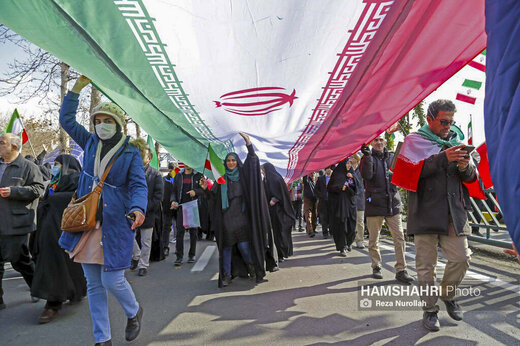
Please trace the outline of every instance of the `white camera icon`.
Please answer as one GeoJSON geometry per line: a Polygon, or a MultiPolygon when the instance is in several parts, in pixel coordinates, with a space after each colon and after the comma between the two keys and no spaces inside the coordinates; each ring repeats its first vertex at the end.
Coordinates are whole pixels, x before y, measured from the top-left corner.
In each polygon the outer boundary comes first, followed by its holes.
{"type": "Polygon", "coordinates": [[[369,298],[365,298],[361,300],[360,299],[359,305],[360,303],[360,308],[363,308],[368,309],[372,307],[372,300],[368,299],[369,298]]]}

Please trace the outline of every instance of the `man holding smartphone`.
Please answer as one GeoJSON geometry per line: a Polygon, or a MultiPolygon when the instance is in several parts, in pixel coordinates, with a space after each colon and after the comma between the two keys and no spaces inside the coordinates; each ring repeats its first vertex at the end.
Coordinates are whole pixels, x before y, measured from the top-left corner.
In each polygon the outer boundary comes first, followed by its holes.
{"type": "MultiPolygon", "coordinates": [[[[468,247],[467,236],[471,230],[467,218],[467,211],[470,207],[468,188],[463,183],[471,184],[476,181],[475,167],[470,162],[469,152],[473,149],[459,143],[456,132],[451,129],[456,110],[455,105],[450,100],[436,100],[429,105],[427,115],[427,124],[417,132],[410,135],[404,141],[394,172],[393,182],[409,190],[408,207],[408,222],[407,233],[414,236],[416,251],[416,265],[419,284],[423,287],[435,287],[436,275],[435,271],[438,257],[437,251],[439,245],[447,262],[440,286],[440,298],[445,303],[449,316],[456,321],[462,320],[464,314],[455,299],[456,288],[462,281],[469,266],[471,252],[468,247]],[[399,167],[400,161],[407,163],[399,167]],[[415,163],[412,157],[419,161],[415,163]]],[[[437,303],[439,296],[436,290],[430,289],[427,294],[420,296],[424,303],[423,324],[426,329],[436,332],[441,328],[437,315],[439,310],[437,303]]]]}

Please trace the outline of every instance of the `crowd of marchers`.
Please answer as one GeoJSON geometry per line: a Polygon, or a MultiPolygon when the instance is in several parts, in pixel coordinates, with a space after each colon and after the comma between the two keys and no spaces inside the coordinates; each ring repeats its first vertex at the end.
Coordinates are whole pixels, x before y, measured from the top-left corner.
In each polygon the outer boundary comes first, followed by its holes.
{"type": "Polygon", "coordinates": [[[219,263],[218,287],[224,288],[241,278],[262,284],[268,274],[279,271],[279,265],[293,256],[293,234],[306,231],[308,237],[317,239],[317,223],[321,224],[322,238],[332,238],[339,257],[347,257],[353,246],[363,250],[367,246],[373,279],[383,279],[379,237],[384,223],[392,236],[395,253],[395,279],[402,284],[435,285],[438,244],[448,261],[442,281],[440,296],[421,296],[424,302],[423,325],[430,330],[439,330],[437,299],[444,301],[449,317],[461,321],[463,314],[451,288],[460,284],[469,266],[470,254],[466,237],[470,230],[467,219],[468,191],[463,183],[476,180],[475,167],[450,130],[456,110],[452,101],[437,100],[428,107],[428,123],[421,131],[440,150],[423,161],[416,191],[408,192],[407,232],[415,241],[417,280],[408,274],[406,259],[406,243],[403,229],[401,191],[392,182],[393,153],[387,150],[384,136],[380,135],[357,153],[321,171],[307,175],[288,184],[270,162],[261,163],[247,134],[241,133],[248,154],[243,160],[234,152],[229,153],[223,158],[225,169],[225,184],[217,184],[187,165],[181,171],[171,162],[166,177],[150,165],[154,152],[141,140],[133,140],[123,134],[124,113],[115,103],[102,103],[95,108],[90,119],[95,130],[91,133],[76,121],[79,93],[91,81],[82,75],[65,97],[60,112],[60,125],[84,151],[83,163],[70,155],[59,155],[51,166],[44,166],[20,155],[22,144],[19,137],[6,132],[0,138],[0,309],[6,309],[1,283],[5,262],[10,262],[14,270],[20,272],[31,291],[31,301],[47,300],[38,320],[40,324],[54,320],[64,302],[78,303],[87,295],[96,345],[110,345],[112,338],[108,313],[108,291],[115,297],[127,316],[125,335],[127,341],[134,340],[140,334],[144,310],[125,277],[126,269],[135,270],[138,276],[147,276],[151,261],[162,261],[170,255],[170,246],[175,248],[174,267],[196,263],[196,246],[204,238],[217,243],[219,263]],[[79,199],[93,191],[98,184],[102,186],[94,227],[87,232],[61,232],[62,214],[73,198],[79,199]],[[198,212],[198,223],[187,220],[183,209],[195,201],[198,212]],[[189,249],[185,257],[184,240],[189,233],[189,249]],[[368,245],[363,242],[368,233],[368,245]]]}

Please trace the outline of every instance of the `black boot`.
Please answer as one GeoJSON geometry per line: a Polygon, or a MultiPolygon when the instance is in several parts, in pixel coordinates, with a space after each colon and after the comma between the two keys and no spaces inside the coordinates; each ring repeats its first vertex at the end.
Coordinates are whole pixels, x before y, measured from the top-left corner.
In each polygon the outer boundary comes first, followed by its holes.
{"type": "Polygon", "coordinates": [[[131,318],[128,319],[125,331],[125,337],[127,341],[131,341],[135,339],[136,339],[140,332],[141,328],[141,321],[143,313],[143,310],[141,306],[139,306],[139,309],[135,317],[131,318]]]}
{"type": "Polygon", "coordinates": [[[249,276],[251,279],[255,279],[256,277],[256,273],[255,268],[253,264],[248,264],[247,267],[249,276]]]}
{"type": "Polygon", "coordinates": [[[407,272],[406,270],[402,270],[402,271],[397,272],[395,277],[397,281],[408,285],[412,283],[414,280],[407,272]]]}
{"type": "Polygon", "coordinates": [[[431,331],[439,331],[440,329],[440,323],[438,319],[437,312],[429,312],[425,311],[423,314],[423,326],[427,329],[431,331]]]}
{"type": "Polygon", "coordinates": [[[463,319],[463,312],[461,308],[458,303],[454,300],[450,300],[452,301],[442,301],[445,303],[447,310],[448,313],[451,318],[457,321],[459,321],[463,319]]]}
{"type": "Polygon", "coordinates": [[[111,340],[106,340],[108,341],[97,343],[96,342],[95,346],[111,346],[112,344],[111,340]]]}
{"type": "Polygon", "coordinates": [[[224,274],[224,276],[222,280],[222,285],[223,287],[227,287],[232,281],[232,279],[230,275],[224,274]]]}

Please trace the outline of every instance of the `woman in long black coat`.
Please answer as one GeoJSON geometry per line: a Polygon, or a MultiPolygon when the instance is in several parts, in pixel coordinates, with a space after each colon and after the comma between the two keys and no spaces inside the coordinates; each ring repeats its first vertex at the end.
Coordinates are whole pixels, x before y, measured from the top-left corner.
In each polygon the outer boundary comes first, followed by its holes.
{"type": "Polygon", "coordinates": [[[39,319],[39,323],[47,323],[53,319],[65,301],[77,302],[86,296],[86,282],[81,265],[72,261],[58,243],[61,233],[60,229],[63,211],[67,206],[76,190],[81,168],[80,164],[77,159],[70,155],[61,155],[56,158],[52,171],[53,175],[42,199],[39,204],[37,212],[37,229],[35,233],[34,250],[37,259],[34,277],[30,295],[48,300],[39,319]]]}
{"type": "MultiPolygon", "coordinates": [[[[261,175],[259,160],[247,135],[240,132],[245,141],[248,151],[247,157],[243,165],[236,153],[227,154],[224,163],[226,172],[224,178],[227,183],[223,185],[215,183],[210,191],[206,192],[210,206],[211,220],[216,237],[219,253],[219,287],[224,287],[230,284],[233,277],[238,276],[256,278],[256,282],[262,282],[267,270],[275,272],[278,268],[275,258],[276,254],[272,240],[272,234],[267,201],[261,175]]],[[[201,178],[201,187],[207,191],[207,184],[204,178],[201,178]]]]}
{"type": "Polygon", "coordinates": [[[358,187],[355,180],[351,163],[347,160],[340,162],[333,172],[330,180],[327,186],[329,196],[331,215],[330,229],[337,249],[343,257],[347,256],[345,250],[351,251],[351,246],[355,239],[356,217],[356,201],[355,196],[358,187]]]}
{"type": "Polygon", "coordinates": [[[290,198],[288,189],[282,176],[276,170],[274,166],[270,163],[266,163],[262,166],[265,177],[265,184],[267,199],[269,203],[269,209],[273,231],[274,241],[277,249],[279,261],[283,261],[283,259],[293,255],[293,246],[291,234],[292,228],[295,223],[295,213],[290,198]]]}

